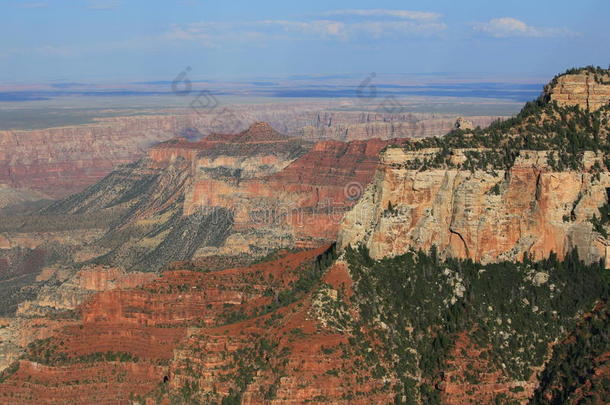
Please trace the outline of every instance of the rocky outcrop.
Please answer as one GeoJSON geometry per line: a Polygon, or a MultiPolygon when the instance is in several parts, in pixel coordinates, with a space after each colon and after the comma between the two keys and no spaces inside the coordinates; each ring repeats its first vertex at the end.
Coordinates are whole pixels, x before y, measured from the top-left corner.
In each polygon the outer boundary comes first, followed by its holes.
{"type": "Polygon", "coordinates": [[[609,104],[610,98],[610,72],[602,69],[593,69],[589,70],[585,68],[572,73],[565,74],[558,77],[550,84],[545,89],[545,94],[550,101],[554,101],[563,106],[578,106],[582,109],[587,110],[594,111],[609,104]]]}
{"type": "Polygon", "coordinates": [[[62,403],[127,403],[132,398],[145,394],[163,381],[163,368],[158,365],[144,362],[136,363],[114,362],[69,364],[62,367],[51,367],[35,362],[21,360],[18,365],[12,379],[4,383],[0,397],[0,401],[7,403],[36,404],[52,405],[62,401],[62,403]]]}
{"type": "MultiPolygon", "coordinates": [[[[60,238],[70,238],[70,248],[43,256],[55,261],[0,273],[31,276],[34,297],[22,298],[16,318],[0,320],[0,396],[0,402],[23,403],[101,402],[176,403],[184,402],[266,404],[315,403],[357,404],[402,402],[489,403],[506,399],[524,403],[533,393],[552,344],[570,330],[572,324],[605,291],[599,266],[585,266],[572,254],[566,262],[484,264],[480,263],[547,257],[554,251],[561,257],[575,247],[587,262],[598,261],[608,252],[606,205],[610,188],[607,155],[580,149],[557,162],[547,151],[520,150],[520,144],[559,145],[561,139],[533,128],[535,136],[518,138],[530,126],[556,129],[567,122],[564,110],[554,122],[539,122],[552,111],[536,110],[535,102],[521,118],[497,124],[487,133],[463,123],[443,140],[410,141],[385,139],[311,141],[282,135],[267,124],[257,123],[238,133],[215,133],[195,141],[182,137],[155,145],[140,161],[122,166],[83,192],[55,203],[34,215],[2,220],[0,245],[11,249],[65,247],[60,238]],[[341,246],[364,244],[369,250],[347,250],[340,262],[330,243],[338,235],[341,246]],[[371,260],[402,254],[412,249],[435,251],[441,256],[407,255],[383,261],[371,260]],[[470,258],[474,261],[443,261],[443,257],[470,258]],[[265,254],[270,256],[257,264],[254,259],[265,254]],[[504,143],[494,148],[489,139],[504,143]]],[[[589,380],[574,389],[585,392],[600,383],[597,373],[607,373],[607,355],[596,349],[586,355],[599,368],[578,375],[589,380]]],[[[587,143],[605,151],[597,130],[593,140],[573,134],[591,129],[584,124],[571,133],[568,151],[587,143]]],[[[358,128],[392,127],[395,121],[366,120],[358,128]]],[[[326,137],[323,119],[310,126],[326,137]]],[[[559,373],[542,391],[553,394],[559,373]]]]}
{"type": "Polygon", "coordinates": [[[28,344],[37,339],[45,339],[51,336],[59,330],[75,323],[75,319],[68,316],[65,320],[63,314],[69,314],[76,309],[92,295],[98,292],[120,289],[131,289],[151,281],[158,276],[153,273],[127,272],[121,269],[96,266],[91,266],[78,271],[64,268],[45,268],[36,278],[36,282],[45,284],[39,290],[35,299],[21,302],[16,312],[16,317],[0,319],[0,369],[3,369],[19,358],[28,344]]]}
{"type": "Polygon", "coordinates": [[[0,318],[0,370],[4,370],[23,357],[25,346],[38,339],[47,339],[55,334],[62,329],[70,325],[78,324],[76,319],[55,319],[38,317],[34,318],[11,318],[0,318]]]}
{"type": "Polygon", "coordinates": [[[470,130],[474,129],[474,126],[472,122],[462,117],[458,117],[458,119],[456,120],[454,128],[457,129],[466,130],[470,130]]]}
{"type": "MultiPolygon", "coordinates": [[[[398,308],[387,306],[389,291],[404,292],[393,298],[399,302],[414,293],[402,268],[398,272],[401,286],[394,290],[354,277],[354,261],[333,261],[333,256],[324,256],[330,250],[325,246],[318,249],[293,253],[279,252],[273,259],[252,265],[213,271],[203,268],[170,271],[138,287],[99,292],[88,299],[71,319],[57,320],[42,318],[19,320],[30,344],[19,361],[16,356],[6,360],[12,365],[0,378],[0,401],[6,398],[19,403],[87,402],[84,395],[106,401],[114,394],[113,401],[126,401],[135,396],[141,403],[174,403],[186,400],[211,404],[228,398],[247,404],[276,404],[314,402],[346,404],[392,403],[397,398],[427,404],[419,395],[434,395],[445,404],[490,403],[503,398],[525,404],[540,382],[537,372],[524,379],[513,376],[497,351],[510,356],[515,342],[520,358],[534,356],[524,350],[534,347],[523,331],[523,317],[535,323],[525,328],[536,335],[551,316],[543,310],[532,315],[530,302],[517,299],[519,311],[510,306],[498,312],[485,300],[494,300],[510,305],[508,295],[498,297],[494,285],[480,282],[476,296],[484,298],[483,322],[477,324],[483,331],[471,330],[471,323],[458,323],[468,328],[443,335],[443,341],[428,349],[446,353],[432,377],[395,361],[424,361],[427,357],[402,342],[403,346],[384,345],[385,334],[399,331],[419,341],[424,339],[414,323],[402,323],[399,329],[389,322],[393,313],[371,322],[363,322],[364,299],[374,301],[387,312],[398,308]],[[404,376],[428,389],[400,394],[396,385],[404,376]]],[[[427,311],[434,300],[444,312],[465,298],[473,281],[460,278],[458,271],[436,268],[434,276],[448,285],[416,292],[418,297],[432,291],[441,291],[433,300],[417,300],[427,311]],[[446,294],[448,287],[455,294],[456,302],[446,294]]],[[[578,391],[594,392],[607,372],[604,338],[599,335],[590,356],[596,365],[578,391]]],[[[546,289],[525,292],[528,297],[566,286],[547,285],[556,282],[530,268],[524,278],[507,277],[504,282],[522,282],[535,289],[544,284],[546,289]]],[[[576,341],[584,349],[591,349],[585,342],[568,337],[562,345],[576,341]]],[[[547,335],[537,345],[552,350],[547,335]]],[[[481,310],[461,312],[468,319],[481,310]]],[[[560,390],[552,380],[544,389],[560,390]]],[[[10,328],[0,328],[0,337],[5,338],[10,328]]],[[[399,284],[397,280],[382,278],[386,283],[399,284]]],[[[423,277],[428,270],[409,269],[419,273],[423,277]]],[[[494,278],[490,269],[480,271],[494,278]]],[[[97,276],[91,286],[98,288],[97,276]]],[[[85,275],[87,286],[93,281],[85,275]]],[[[573,315],[560,314],[569,320],[573,315]]],[[[523,291],[518,283],[514,290],[523,291]]],[[[425,338],[435,342],[434,335],[425,338]]]]}
{"type": "MultiPolygon", "coordinates": [[[[435,136],[440,136],[453,129],[456,121],[457,116],[446,114],[435,114],[431,116],[427,114],[394,114],[390,115],[377,113],[334,113],[320,114],[320,120],[304,127],[298,131],[296,135],[301,135],[307,139],[330,139],[347,141],[352,140],[364,140],[374,138],[386,139],[410,137],[419,138],[435,136]],[[349,115],[349,121],[344,121],[349,115]]],[[[474,126],[485,127],[499,117],[487,116],[472,116],[467,119],[474,126]]]]}
{"type": "MultiPolygon", "coordinates": [[[[354,204],[372,177],[378,162],[379,151],[393,141],[372,140],[351,142],[323,141],[312,146],[293,139],[278,142],[248,143],[248,152],[223,151],[220,155],[204,149],[196,158],[192,185],[186,194],[184,210],[187,215],[214,207],[222,207],[233,212],[234,232],[220,249],[201,250],[199,254],[204,255],[252,253],[251,248],[264,250],[271,247],[314,246],[334,240],[340,219],[345,211],[354,204]]],[[[243,143],[237,143],[236,147],[243,148],[243,143]]],[[[223,142],[223,149],[229,145],[223,142]]]]}
{"type": "Polygon", "coordinates": [[[150,145],[171,138],[184,127],[188,126],[188,120],[183,117],[152,117],[124,117],[87,125],[26,131],[0,131],[0,181],[16,188],[27,188],[41,191],[53,197],[62,197],[79,191],[108,174],[116,165],[130,162],[142,156],[150,145]]]}
{"type": "MultiPolygon", "coordinates": [[[[429,250],[434,245],[442,255],[450,257],[470,258],[476,261],[520,260],[525,254],[538,259],[555,252],[561,257],[574,248],[589,262],[605,259],[610,266],[610,258],[606,257],[606,239],[593,230],[592,217],[599,214],[598,209],[607,202],[610,188],[610,173],[565,171],[559,172],[549,168],[545,151],[521,151],[514,164],[508,171],[467,170],[456,168],[419,170],[409,168],[408,163],[427,154],[434,154],[437,150],[406,151],[400,148],[390,148],[383,155],[381,165],[363,197],[345,217],[339,235],[340,246],[363,244],[369,248],[372,257],[379,258],[401,254],[411,249],[429,250]]],[[[603,158],[602,154],[585,151],[584,160],[586,169],[603,158]]],[[[454,150],[451,158],[455,163],[463,161],[463,150],[454,150]]]]}
{"type": "MultiPolygon", "coordinates": [[[[371,140],[350,142],[326,141],[315,144],[281,135],[268,125],[260,123],[238,134],[218,134],[196,142],[179,139],[162,143],[150,149],[148,158],[120,168],[86,191],[53,204],[39,214],[4,220],[0,243],[18,253],[14,258],[3,251],[0,271],[10,280],[12,275],[28,274],[29,279],[20,279],[20,287],[29,293],[21,294],[10,281],[6,283],[11,312],[20,320],[33,318],[46,319],[63,312],[75,310],[98,291],[134,288],[156,276],[155,272],[174,260],[192,260],[207,268],[206,260],[221,257],[234,257],[246,262],[280,248],[306,248],[319,246],[334,240],[343,214],[356,202],[375,172],[381,149],[396,141],[371,140]],[[69,263],[87,263],[91,261],[106,265],[87,265],[76,271],[69,263]],[[44,250],[48,245],[57,246],[48,252],[44,250]],[[41,258],[33,264],[31,255],[41,258]]],[[[3,350],[7,365],[23,348],[30,340],[19,333],[5,340],[8,345],[3,350]]],[[[170,312],[179,310],[181,298],[177,298],[164,310],[160,306],[150,310],[158,313],[167,312],[164,322],[173,319],[170,312]]],[[[97,300],[109,299],[101,305],[106,309],[116,305],[123,295],[102,294],[97,300]]],[[[231,293],[222,299],[237,303],[244,297],[231,293]]],[[[38,338],[48,337],[45,331],[55,330],[54,326],[39,328],[38,338]]],[[[193,304],[189,317],[195,317],[203,307],[193,304]]],[[[138,299],[130,292],[126,297],[132,307],[138,299]]],[[[101,336],[92,332],[91,345],[101,336]]],[[[18,322],[9,328],[23,329],[18,322]]],[[[146,323],[140,314],[135,320],[146,323]]],[[[87,320],[98,316],[84,314],[87,320]]]]}
{"type": "Polygon", "coordinates": [[[118,268],[111,268],[99,266],[91,266],[75,272],[68,269],[60,269],[48,268],[43,271],[38,278],[39,281],[56,281],[48,286],[43,287],[34,300],[21,303],[17,311],[17,315],[27,317],[44,315],[51,311],[57,311],[74,310],[91,295],[96,292],[111,290],[119,288],[134,288],[147,282],[157,277],[154,273],[128,272],[118,268]],[[59,286],[54,285],[60,282],[59,286]]]}

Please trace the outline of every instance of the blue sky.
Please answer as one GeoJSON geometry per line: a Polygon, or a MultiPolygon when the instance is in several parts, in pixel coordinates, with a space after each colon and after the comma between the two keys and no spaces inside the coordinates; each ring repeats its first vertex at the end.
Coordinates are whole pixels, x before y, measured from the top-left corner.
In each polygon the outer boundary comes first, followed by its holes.
{"type": "Polygon", "coordinates": [[[460,73],[516,77],[552,75],[569,67],[592,64],[607,67],[610,62],[610,4],[607,0],[449,1],[359,1],[310,1],[113,0],[38,0],[24,1],[0,0],[0,82],[170,80],[187,65],[192,67],[192,77],[218,79],[276,77],[304,74],[364,74],[370,72],[395,73],[460,73]]]}

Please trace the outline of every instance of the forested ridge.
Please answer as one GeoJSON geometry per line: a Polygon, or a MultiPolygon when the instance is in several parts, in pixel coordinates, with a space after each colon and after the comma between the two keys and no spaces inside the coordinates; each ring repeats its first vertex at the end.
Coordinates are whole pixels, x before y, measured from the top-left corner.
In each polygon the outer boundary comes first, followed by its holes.
{"type": "MultiPolygon", "coordinates": [[[[431,252],[413,252],[381,260],[373,260],[364,246],[356,249],[348,248],[345,254],[354,282],[356,302],[361,317],[355,331],[364,330],[370,334],[357,333],[363,341],[377,341],[378,366],[387,374],[397,376],[399,381],[393,389],[396,393],[397,403],[416,403],[414,398],[420,398],[427,404],[440,403],[440,392],[436,389],[443,379],[444,368],[459,333],[466,332],[476,345],[489,348],[484,354],[495,369],[501,370],[507,380],[526,381],[543,365],[551,343],[563,338],[576,327],[578,321],[599,302],[607,302],[609,289],[609,273],[601,263],[585,264],[575,251],[561,261],[554,255],[545,260],[533,261],[527,258],[520,262],[503,262],[483,265],[470,260],[452,259],[441,260],[433,248],[431,252]]],[[[476,385],[483,370],[472,370],[466,378],[476,385]]],[[[610,347],[607,334],[595,342],[607,351],[610,347]]]]}

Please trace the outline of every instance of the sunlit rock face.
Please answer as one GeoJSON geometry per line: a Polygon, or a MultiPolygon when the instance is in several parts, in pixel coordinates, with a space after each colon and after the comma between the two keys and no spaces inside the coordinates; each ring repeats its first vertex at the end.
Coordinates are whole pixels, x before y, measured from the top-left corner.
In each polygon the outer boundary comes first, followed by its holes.
{"type": "Polygon", "coordinates": [[[299,246],[304,248],[335,240],[342,215],[356,202],[371,179],[379,161],[379,152],[388,145],[401,142],[397,140],[372,139],[364,141],[322,141],[315,143],[281,135],[268,124],[256,123],[247,130],[235,135],[214,135],[195,143],[180,139],[156,145],[149,152],[149,163],[161,168],[181,160],[190,168],[190,179],[184,191],[184,215],[188,216],[220,206],[233,214],[234,223],[232,235],[217,249],[207,247],[198,251],[199,255],[248,253],[253,245],[258,249],[299,246]]]}
{"type": "MultiPolygon", "coordinates": [[[[397,148],[386,151],[374,180],[356,206],[346,215],[339,234],[340,246],[366,244],[374,258],[398,255],[412,249],[429,250],[434,244],[444,256],[467,258],[483,262],[506,260],[520,260],[525,253],[534,258],[544,258],[554,251],[561,257],[571,249],[577,248],[581,257],[590,262],[604,259],[608,264],[606,240],[594,230],[590,220],[607,200],[607,193],[610,188],[610,174],[568,171],[558,172],[549,168],[545,151],[521,151],[514,164],[508,171],[491,172],[480,170],[443,169],[415,170],[405,168],[405,163],[434,151],[410,152],[397,148]]],[[[587,151],[584,156],[584,167],[589,168],[604,156],[587,151]]],[[[460,160],[461,151],[455,150],[452,159],[460,160]]]]}
{"type": "Polygon", "coordinates": [[[549,100],[557,102],[560,106],[578,106],[582,109],[586,109],[591,111],[595,111],[608,104],[610,97],[610,76],[607,71],[598,73],[583,71],[584,72],[573,74],[566,74],[558,77],[556,80],[545,87],[545,94],[549,100]]]}

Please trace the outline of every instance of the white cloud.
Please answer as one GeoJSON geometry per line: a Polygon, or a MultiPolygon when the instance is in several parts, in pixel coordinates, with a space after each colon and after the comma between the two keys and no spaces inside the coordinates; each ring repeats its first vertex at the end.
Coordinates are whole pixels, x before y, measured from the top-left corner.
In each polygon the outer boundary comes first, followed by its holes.
{"type": "Polygon", "coordinates": [[[60,57],[72,56],[74,53],[74,49],[68,46],[45,45],[34,49],[34,52],[48,56],[62,56],[60,57]]]}
{"type": "Polygon", "coordinates": [[[345,37],[347,33],[345,24],[341,22],[332,20],[297,21],[283,20],[263,20],[261,21],[254,22],[255,25],[260,25],[270,27],[276,27],[288,32],[292,32],[320,36],[341,37],[345,37]]]}
{"type": "Polygon", "coordinates": [[[119,7],[119,1],[117,0],[88,0],[88,4],[87,8],[94,10],[113,10],[119,7]]]}
{"type": "Polygon", "coordinates": [[[223,42],[232,41],[243,42],[248,40],[257,41],[279,39],[325,38],[343,41],[363,37],[376,39],[389,36],[426,36],[439,34],[447,28],[436,13],[417,12],[402,10],[377,10],[336,10],[325,13],[326,18],[295,20],[261,20],[246,22],[200,22],[173,26],[171,30],[163,35],[163,39],[196,41],[206,47],[219,47],[223,42]],[[342,16],[359,16],[364,17],[349,21],[338,18],[342,16]]]}
{"type": "Polygon", "coordinates": [[[408,21],[396,21],[392,22],[384,21],[369,21],[352,25],[354,33],[362,33],[377,38],[392,35],[396,36],[401,35],[411,35],[422,36],[435,35],[443,31],[447,28],[445,24],[441,22],[416,23],[408,21]]]}
{"type": "Polygon", "coordinates": [[[44,8],[48,7],[48,3],[46,2],[26,2],[24,3],[19,3],[19,7],[33,9],[40,8],[44,8]]]}
{"type": "Polygon", "coordinates": [[[427,12],[404,10],[382,9],[344,9],[342,10],[335,10],[323,13],[321,15],[330,16],[351,16],[374,17],[390,17],[413,20],[425,21],[438,20],[441,16],[440,14],[432,12],[427,12]]]}
{"type": "Polygon", "coordinates": [[[250,24],[240,24],[225,22],[199,22],[188,24],[183,26],[175,25],[167,32],[160,36],[160,40],[175,41],[189,41],[196,42],[205,47],[212,48],[220,48],[225,42],[235,42],[240,43],[261,41],[269,39],[266,33],[258,31],[250,24]]]}
{"type": "Polygon", "coordinates": [[[483,23],[477,23],[472,26],[475,30],[497,38],[516,37],[536,37],[540,38],[545,37],[572,36],[576,33],[564,28],[559,28],[537,27],[529,25],[522,21],[511,17],[503,17],[501,18],[495,18],[483,23]]]}
{"type": "Polygon", "coordinates": [[[259,23],[270,26],[274,25],[280,27],[286,31],[325,37],[332,37],[342,39],[348,39],[361,35],[375,38],[379,38],[390,35],[415,35],[434,34],[442,31],[447,28],[444,23],[434,21],[422,23],[409,21],[382,21],[368,20],[360,22],[353,22],[349,23],[335,20],[315,20],[306,22],[281,20],[266,20],[259,23]]]}

